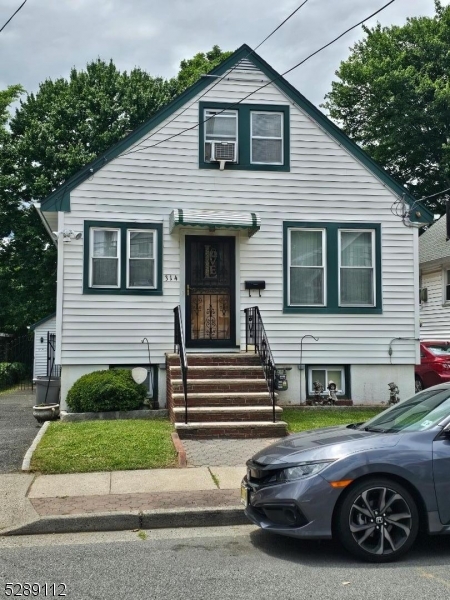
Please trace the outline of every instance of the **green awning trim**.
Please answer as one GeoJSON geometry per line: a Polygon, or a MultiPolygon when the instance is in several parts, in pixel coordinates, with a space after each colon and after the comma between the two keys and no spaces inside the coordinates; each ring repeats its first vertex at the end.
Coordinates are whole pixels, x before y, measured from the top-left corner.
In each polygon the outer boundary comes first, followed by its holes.
{"type": "Polygon", "coordinates": [[[175,209],[170,216],[170,233],[172,233],[176,227],[182,226],[187,227],[202,227],[210,229],[247,229],[250,237],[260,230],[261,220],[258,214],[253,212],[242,212],[205,210],[201,211],[197,210],[175,209]]]}

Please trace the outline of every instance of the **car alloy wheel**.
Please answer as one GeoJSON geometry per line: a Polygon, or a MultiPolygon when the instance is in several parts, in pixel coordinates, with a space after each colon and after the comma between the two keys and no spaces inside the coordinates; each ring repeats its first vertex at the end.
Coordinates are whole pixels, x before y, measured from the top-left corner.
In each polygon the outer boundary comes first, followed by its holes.
{"type": "Polygon", "coordinates": [[[415,381],[415,393],[417,393],[423,390],[424,389],[423,384],[420,378],[416,376],[415,381]]]}
{"type": "Polygon", "coordinates": [[[337,524],[337,531],[340,539],[347,550],[359,557],[372,562],[386,562],[395,560],[408,551],[417,536],[419,517],[415,501],[405,488],[393,480],[376,478],[365,480],[360,484],[353,487],[346,495],[341,506],[337,524]]]}

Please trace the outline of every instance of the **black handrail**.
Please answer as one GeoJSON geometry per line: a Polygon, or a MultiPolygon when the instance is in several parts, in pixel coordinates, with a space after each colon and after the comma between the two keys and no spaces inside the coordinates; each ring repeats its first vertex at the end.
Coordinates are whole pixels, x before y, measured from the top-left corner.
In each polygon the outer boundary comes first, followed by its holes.
{"type": "Polygon", "coordinates": [[[185,405],[185,424],[188,424],[188,408],[187,385],[187,381],[188,367],[184,336],[182,317],[180,304],[173,309],[174,313],[174,352],[178,353],[180,357],[180,363],[183,386],[185,405]]]}
{"type": "Polygon", "coordinates": [[[273,422],[277,421],[275,410],[276,405],[275,390],[275,383],[276,367],[266,332],[263,323],[258,306],[248,308],[244,309],[246,320],[246,351],[248,351],[248,346],[253,344],[255,353],[259,355],[264,372],[272,402],[273,410],[273,422]]]}

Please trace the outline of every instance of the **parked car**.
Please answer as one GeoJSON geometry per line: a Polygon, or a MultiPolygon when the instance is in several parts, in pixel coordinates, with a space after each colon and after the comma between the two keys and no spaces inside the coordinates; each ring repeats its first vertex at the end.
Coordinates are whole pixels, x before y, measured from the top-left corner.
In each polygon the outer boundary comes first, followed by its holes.
{"type": "Polygon", "coordinates": [[[450,382],[450,342],[444,341],[428,341],[420,343],[421,364],[415,366],[415,388],[417,392],[435,385],[442,383],[450,382]]]}
{"type": "Polygon", "coordinates": [[[281,439],[258,453],[247,462],[247,474],[241,483],[241,497],[248,518],[266,531],[299,538],[337,538],[349,552],[360,558],[374,562],[386,562],[394,560],[405,554],[415,541],[420,525],[431,534],[450,533],[450,398],[450,384],[440,384],[424,391],[386,410],[367,422],[308,431],[281,439]]]}

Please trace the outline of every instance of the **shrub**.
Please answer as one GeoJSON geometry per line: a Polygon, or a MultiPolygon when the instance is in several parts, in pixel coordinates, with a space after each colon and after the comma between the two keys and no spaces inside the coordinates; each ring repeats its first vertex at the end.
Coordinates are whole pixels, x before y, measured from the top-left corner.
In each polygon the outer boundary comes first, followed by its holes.
{"type": "Polygon", "coordinates": [[[67,403],[70,409],[75,412],[94,412],[124,410],[131,410],[139,408],[145,399],[147,392],[145,385],[135,383],[129,370],[125,369],[110,369],[112,370],[97,371],[87,374],[78,379],[69,391],[67,397],[67,403]]]}
{"type": "Polygon", "coordinates": [[[27,369],[25,364],[18,362],[11,363],[0,363],[0,388],[4,388],[18,383],[25,377],[27,373],[27,369]]]}

